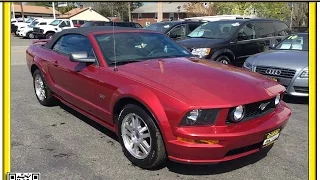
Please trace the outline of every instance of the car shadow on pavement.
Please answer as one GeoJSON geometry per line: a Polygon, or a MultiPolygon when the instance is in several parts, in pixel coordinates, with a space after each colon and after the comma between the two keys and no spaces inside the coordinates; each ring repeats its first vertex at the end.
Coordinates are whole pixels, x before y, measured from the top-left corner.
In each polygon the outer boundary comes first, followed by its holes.
{"type": "MultiPolygon", "coordinates": [[[[256,153],[238,159],[211,165],[203,165],[183,164],[175,162],[168,160],[162,165],[150,170],[155,171],[160,170],[166,168],[170,171],[178,174],[189,175],[204,175],[221,174],[235,170],[255,163],[266,157],[273,145],[270,146],[256,153]]],[[[98,123],[87,117],[83,115],[77,111],[62,103],[57,104],[64,110],[74,116],[86,123],[117,142],[119,142],[116,134],[98,123]]]]}
{"type": "Polygon", "coordinates": [[[93,127],[102,133],[109,137],[118,142],[118,137],[115,133],[108,129],[98,123],[87,117],[83,115],[77,111],[62,103],[59,103],[59,106],[64,110],[81,120],[89,125],[93,127]]]}
{"type": "Polygon", "coordinates": [[[170,161],[167,162],[165,166],[167,167],[169,171],[180,174],[187,175],[208,175],[221,174],[233,171],[255,163],[266,157],[273,145],[271,145],[271,146],[262,150],[258,152],[238,159],[224,162],[218,164],[208,165],[200,165],[182,164],[170,161]]]}
{"type": "Polygon", "coordinates": [[[287,103],[298,104],[309,104],[309,97],[298,97],[286,95],[283,97],[283,101],[287,103]]]}

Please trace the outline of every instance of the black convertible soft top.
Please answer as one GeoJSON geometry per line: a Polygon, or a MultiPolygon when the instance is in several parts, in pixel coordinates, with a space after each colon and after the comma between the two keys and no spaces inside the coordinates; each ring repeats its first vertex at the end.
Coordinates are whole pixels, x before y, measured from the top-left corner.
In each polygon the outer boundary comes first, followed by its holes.
{"type": "Polygon", "coordinates": [[[112,26],[91,26],[89,27],[81,27],[77,28],[65,29],[60,32],[56,33],[52,36],[52,39],[44,46],[51,49],[52,47],[59,38],[64,35],[69,34],[79,34],[85,36],[87,36],[89,33],[98,32],[104,31],[109,32],[114,30],[116,32],[120,30],[121,31],[126,30],[132,32],[149,32],[158,33],[153,31],[137,28],[122,27],[112,26]]]}

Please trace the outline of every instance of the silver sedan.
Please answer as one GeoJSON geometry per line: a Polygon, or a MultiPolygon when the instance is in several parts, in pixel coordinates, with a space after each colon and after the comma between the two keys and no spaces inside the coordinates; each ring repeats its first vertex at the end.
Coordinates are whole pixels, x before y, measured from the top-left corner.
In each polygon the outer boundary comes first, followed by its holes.
{"type": "Polygon", "coordinates": [[[308,33],[299,33],[291,35],[274,47],[273,47],[268,51],[261,53],[256,54],[251,56],[244,62],[243,67],[252,71],[268,76],[273,79],[277,81],[282,85],[286,87],[286,93],[290,95],[297,96],[309,96],[308,77],[309,79],[308,66],[308,33]]]}

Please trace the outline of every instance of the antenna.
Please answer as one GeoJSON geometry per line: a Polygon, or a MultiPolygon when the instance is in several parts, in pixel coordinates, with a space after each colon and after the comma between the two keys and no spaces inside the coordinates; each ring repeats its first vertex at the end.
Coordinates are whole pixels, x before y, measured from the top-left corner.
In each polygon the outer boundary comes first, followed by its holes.
{"type": "Polygon", "coordinates": [[[114,22],[111,23],[113,27],[113,38],[114,52],[114,71],[118,71],[117,66],[117,61],[116,50],[116,46],[115,48],[116,44],[114,30],[114,26],[115,26],[114,22]]]}

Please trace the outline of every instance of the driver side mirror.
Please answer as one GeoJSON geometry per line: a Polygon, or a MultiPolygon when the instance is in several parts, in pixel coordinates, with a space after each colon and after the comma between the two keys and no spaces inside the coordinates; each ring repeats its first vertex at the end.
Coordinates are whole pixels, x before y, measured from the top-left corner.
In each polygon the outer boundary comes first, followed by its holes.
{"type": "Polygon", "coordinates": [[[243,33],[239,32],[237,38],[237,40],[241,40],[239,41],[243,40],[247,40],[247,36],[243,33]]]}
{"type": "Polygon", "coordinates": [[[93,58],[89,58],[88,53],[86,52],[72,52],[74,53],[70,53],[69,58],[71,62],[87,63],[95,63],[96,60],[93,58]]]}
{"type": "Polygon", "coordinates": [[[276,45],[277,44],[270,44],[269,47],[269,49],[274,49],[276,45]]]}

